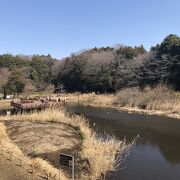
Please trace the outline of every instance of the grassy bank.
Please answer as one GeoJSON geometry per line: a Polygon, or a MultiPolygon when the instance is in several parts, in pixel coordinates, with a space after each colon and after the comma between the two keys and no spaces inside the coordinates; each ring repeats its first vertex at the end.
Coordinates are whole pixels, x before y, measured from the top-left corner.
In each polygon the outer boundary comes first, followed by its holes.
{"type": "Polygon", "coordinates": [[[83,94],[79,94],[79,95],[76,93],[71,94],[66,93],[61,95],[62,99],[66,99],[68,101],[66,102],[79,103],[77,102],[82,103],[88,105],[106,106],[112,106],[114,101],[115,101],[115,95],[113,94],[100,94],[96,95],[95,93],[83,94]]]}
{"type": "Polygon", "coordinates": [[[10,100],[0,100],[0,108],[9,108],[10,106],[10,100]]]}
{"type": "Polygon", "coordinates": [[[122,110],[136,112],[149,114],[164,115],[180,119],[180,93],[168,88],[164,86],[158,86],[154,88],[151,88],[148,87],[143,90],[137,87],[133,88],[127,88],[119,91],[118,93],[114,94],[104,94],[96,95],[95,93],[85,94],[77,95],[79,94],[67,94],[63,96],[63,97],[67,99],[68,102],[79,102],[87,105],[98,106],[107,106],[114,107],[118,108],[122,110]]]}
{"type": "MultiPolygon", "coordinates": [[[[23,121],[25,120],[47,122],[45,121],[57,122],[62,123],[75,128],[81,134],[82,140],[82,146],[80,154],[81,155],[81,159],[86,160],[87,164],[90,167],[85,167],[88,168],[88,173],[81,172],[81,179],[95,179],[99,178],[102,174],[106,174],[108,171],[112,171],[116,170],[117,160],[118,159],[117,154],[121,155],[125,153],[128,147],[125,143],[124,141],[119,141],[113,138],[108,137],[104,138],[98,138],[98,136],[93,132],[92,132],[87,123],[85,119],[79,116],[76,116],[70,117],[62,112],[54,110],[49,110],[39,113],[35,113],[26,115],[22,115],[7,117],[1,117],[0,119],[3,120],[16,120],[23,121]]],[[[51,170],[56,171],[56,169],[51,166],[46,163],[48,162],[38,159],[39,161],[39,166],[43,165],[43,167],[45,166],[50,167],[51,170]]],[[[1,123],[2,132],[5,132],[2,134],[0,134],[0,137],[7,138],[5,128],[1,123]]],[[[13,151],[14,148],[9,148],[13,151]]],[[[18,154],[19,150],[17,150],[18,154]]],[[[64,177],[65,179],[65,174],[64,177]]]]}
{"type": "Polygon", "coordinates": [[[114,104],[120,107],[133,108],[144,110],[147,112],[149,111],[149,113],[153,112],[156,114],[163,114],[178,117],[180,116],[180,98],[178,94],[171,89],[168,88],[164,86],[158,86],[155,88],[146,88],[143,90],[138,89],[140,88],[129,88],[122,90],[117,94],[115,99],[114,104]]]}

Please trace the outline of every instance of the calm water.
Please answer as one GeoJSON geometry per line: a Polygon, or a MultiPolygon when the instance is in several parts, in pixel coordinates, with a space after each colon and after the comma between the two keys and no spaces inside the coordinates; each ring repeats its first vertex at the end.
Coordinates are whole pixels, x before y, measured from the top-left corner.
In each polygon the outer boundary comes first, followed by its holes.
{"type": "Polygon", "coordinates": [[[86,106],[74,105],[68,105],[67,110],[69,112],[84,115],[89,121],[91,127],[100,133],[105,132],[113,135],[119,139],[125,138],[130,141],[139,134],[140,136],[135,147],[131,151],[125,163],[122,164],[122,168],[114,175],[113,179],[118,180],[118,179],[127,180],[180,180],[180,120],[165,117],[155,116],[149,116],[137,114],[129,114],[125,112],[121,112],[117,110],[110,108],[102,108],[86,106]],[[94,126],[93,124],[97,124],[94,126]]]}

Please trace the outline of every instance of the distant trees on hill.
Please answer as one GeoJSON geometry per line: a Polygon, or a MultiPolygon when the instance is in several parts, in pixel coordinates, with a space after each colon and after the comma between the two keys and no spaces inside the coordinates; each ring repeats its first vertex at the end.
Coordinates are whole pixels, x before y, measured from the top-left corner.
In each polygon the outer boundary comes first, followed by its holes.
{"type": "Polygon", "coordinates": [[[141,84],[145,84],[144,85],[148,84],[152,85],[156,84],[161,83],[168,85],[175,88],[176,90],[180,90],[180,38],[176,35],[171,34],[165,38],[161,44],[156,46],[157,47],[152,47],[150,54],[151,52],[151,54],[145,62],[142,69],[141,84]]]}
{"type": "Polygon", "coordinates": [[[113,92],[117,91],[122,88],[129,87],[139,86],[143,88],[148,85],[153,86],[157,84],[162,83],[171,86],[177,90],[180,90],[180,38],[176,35],[169,35],[164,39],[162,43],[152,48],[150,52],[146,51],[143,46],[137,47],[121,47],[117,49],[106,47],[108,48],[95,48],[87,51],[75,56],[70,57],[63,61],[63,66],[59,72],[58,76],[54,81],[56,86],[61,83],[64,84],[65,88],[69,91],[77,91],[88,92],[92,91],[99,92],[113,92]]]}
{"type": "Polygon", "coordinates": [[[35,55],[29,59],[30,58],[25,58],[21,56],[13,56],[9,54],[5,54],[0,56],[0,77],[3,77],[3,79],[1,78],[0,82],[4,82],[0,84],[0,92],[4,94],[5,97],[5,95],[10,93],[17,94],[22,92],[32,90],[30,91],[41,90],[45,90],[47,86],[52,83],[52,77],[53,65],[57,60],[53,59],[50,55],[46,56],[41,56],[35,55]]]}
{"type": "Polygon", "coordinates": [[[26,91],[42,90],[47,89],[47,86],[54,84],[56,88],[62,87],[66,89],[66,91],[73,92],[77,91],[86,92],[91,92],[93,91],[102,93],[105,92],[114,92],[126,87],[132,87],[139,86],[143,88],[146,86],[154,86],[159,83],[168,85],[179,91],[180,89],[180,37],[176,35],[171,34],[164,39],[162,43],[157,45],[147,52],[142,45],[137,47],[122,46],[118,48],[113,48],[109,47],[103,48],[95,48],[85,51],[83,51],[79,54],[73,55],[60,61],[53,59],[50,55],[42,56],[35,55],[31,57],[23,56],[13,56],[9,54],[0,55],[0,91],[5,94],[10,93],[18,93],[26,91]]]}
{"type": "MultiPolygon", "coordinates": [[[[63,66],[57,77],[54,81],[56,86],[60,83],[64,84],[65,88],[69,91],[77,91],[88,92],[92,91],[101,92],[113,92],[119,89],[131,84],[131,79],[134,79],[134,74],[136,70],[135,67],[138,68],[141,63],[142,65],[142,57],[147,53],[143,46],[138,47],[121,47],[118,49],[108,48],[110,47],[104,48],[95,48],[88,51],[84,52],[80,55],[72,56],[63,61],[63,66]]],[[[134,83],[137,84],[139,83],[134,83]]]]}
{"type": "Polygon", "coordinates": [[[170,34],[170,35],[166,37],[160,45],[159,44],[154,47],[150,48],[153,50],[151,51],[156,51],[157,55],[161,57],[162,55],[167,54],[171,56],[180,56],[180,37],[176,35],[170,34]]]}

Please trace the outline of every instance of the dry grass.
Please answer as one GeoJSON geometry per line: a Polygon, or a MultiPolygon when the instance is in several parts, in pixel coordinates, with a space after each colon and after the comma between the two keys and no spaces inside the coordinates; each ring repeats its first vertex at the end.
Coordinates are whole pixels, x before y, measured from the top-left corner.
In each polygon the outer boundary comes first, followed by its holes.
{"type": "Polygon", "coordinates": [[[112,105],[113,102],[115,97],[113,94],[102,94],[96,95],[95,93],[83,94],[79,94],[79,95],[76,93],[72,94],[62,94],[62,98],[67,100],[67,102],[78,102],[89,105],[96,105],[103,106],[112,105]]]}
{"type": "MultiPolygon", "coordinates": [[[[69,125],[73,127],[80,132],[83,139],[82,146],[81,157],[82,159],[86,159],[89,163],[90,167],[89,168],[90,174],[81,174],[81,178],[84,179],[95,179],[99,178],[102,174],[106,174],[108,171],[112,171],[116,170],[117,160],[116,154],[123,155],[128,147],[129,146],[126,146],[124,141],[119,141],[114,138],[109,138],[108,135],[105,139],[103,138],[97,138],[97,135],[91,131],[86,121],[83,117],[77,116],[69,117],[69,115],[65,115],[64,112],[59,111],[55,110],[47,110],[45,111],[40,112],[42,113],[37,113],[29,114],[25,115],[11,116],[11,120],[21,120],[42,121],[46,122],[47,121],[58,122],[63,123],[69,125]]],[[[41,167],[46,162],[41,163],[40,159],[39,162],[39,167],[41,167]]],[[[0,118],[8,121],[7,117],[3,117],[5,118],[0,118]]],[[[55,171],[53,167],[50,166],[51,170],[55,171]]],[[[49,167],[49,165],[46,163],[45,167],[49,167]]]]}
{"type": "Polygon", "coordinates": [[[108,105],[112,105],[112,103],[114,99],[114,95],[110,94],[109,95],[103,94],[97,95],[94,93],[90,93],[92,94],[84,94],[80,96],[80,100],[83,104],[84,103],[99,105],[104,105],[104,106],[108,105]]]}
{"type": "Polygon", "coordinates": [[[119,105],[117,106],[135,107],[142,108],[140,109],[154,110],[169,111],[173,113],[177,113],[180,114],[180,97],[172,90],[164,86],[158,86],[155,88],[145,88],[143,91],[136,87],[134,88],[127,88],[120,91],[119,92],[116,96],[115,104],[119,105]]]}
{"type": "Polygon", "coordinates": [[[165,86],[161,85],[158,86],[154,88],[147,87],[142,90],[138,87],[122,89],[116,94],[102,94],[96,95],[95,93],[83,94],[78,95],[77,93],[71,94],[63,94],[62,97],[63,99],[67,99],[67,103],[68,102],[78,103],[77,102],[87,105],[98,106],[108,106],[113,107],[120,108],[120,110],[136,112],[142,113],[149,114],[163,115],[175,118],[180,119],[180,92],[175,92],[174,90],[170,89],[165,86]]]}
{"type": "Polygon", "coordinates": [[[176,92],[176,96],[180,98],[180,91],[178,92],[176,92]]]}
{"type": "Polygon", "coordinates": [[[9,140],[7,134],[6,133],[6,129],[3,123],[0,123],[0,138],[2,138],[8,140],[9,140]]]}
{"type": "Polygon", "coordinates": [[[124,141],[118,141],[113,138],[106,137],[108,138],[104,139],[98,139],[94,136],[96,135],[90,135],[92,136],[88,137],[86,141],[84,141],[84,146],[82,154],[84,158],[86,158],[89,160],[91,168],[91,177],[92,179],[96,179],[101,175],[99,174],[107,175],[105,174],[109,171],[114,171],[116,170],[117,156],[116,158],[117,153],[117,151],[120,156],[123,154],[124,154],[127,148],[124,141]]]}
{"type": "Polygon", "coordinates": [[[10,107],[10,100],[0,100],[0,108],[9,107],[10,107]]]}

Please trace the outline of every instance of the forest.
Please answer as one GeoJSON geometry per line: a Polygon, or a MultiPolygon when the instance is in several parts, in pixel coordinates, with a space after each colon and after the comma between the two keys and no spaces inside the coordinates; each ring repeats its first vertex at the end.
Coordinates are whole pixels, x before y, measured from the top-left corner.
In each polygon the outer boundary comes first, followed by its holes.
{"type": "Polygon", "coordinates": [[[32,56],[4,54],[0,55],[0,93],[4,95],[5,98],[7,94],[29,93],[34,92],[48,90],[72,92],[81,92],[85,93],[89,92],[106,93],[113,93],[128,87],[138,87],[143,88],[148,86],[153,87],[159,84],[165,85],[177,91],[180,90],[180,36],[173,34],[166,36],[161,43],[154,46],[148,51],[142,45],[133,47],[128,46],[106,47],[90,49],[77,54],[73,54],[69,57],[59,60],[52,58],[51,55],[32,55],[32,56]]]}

